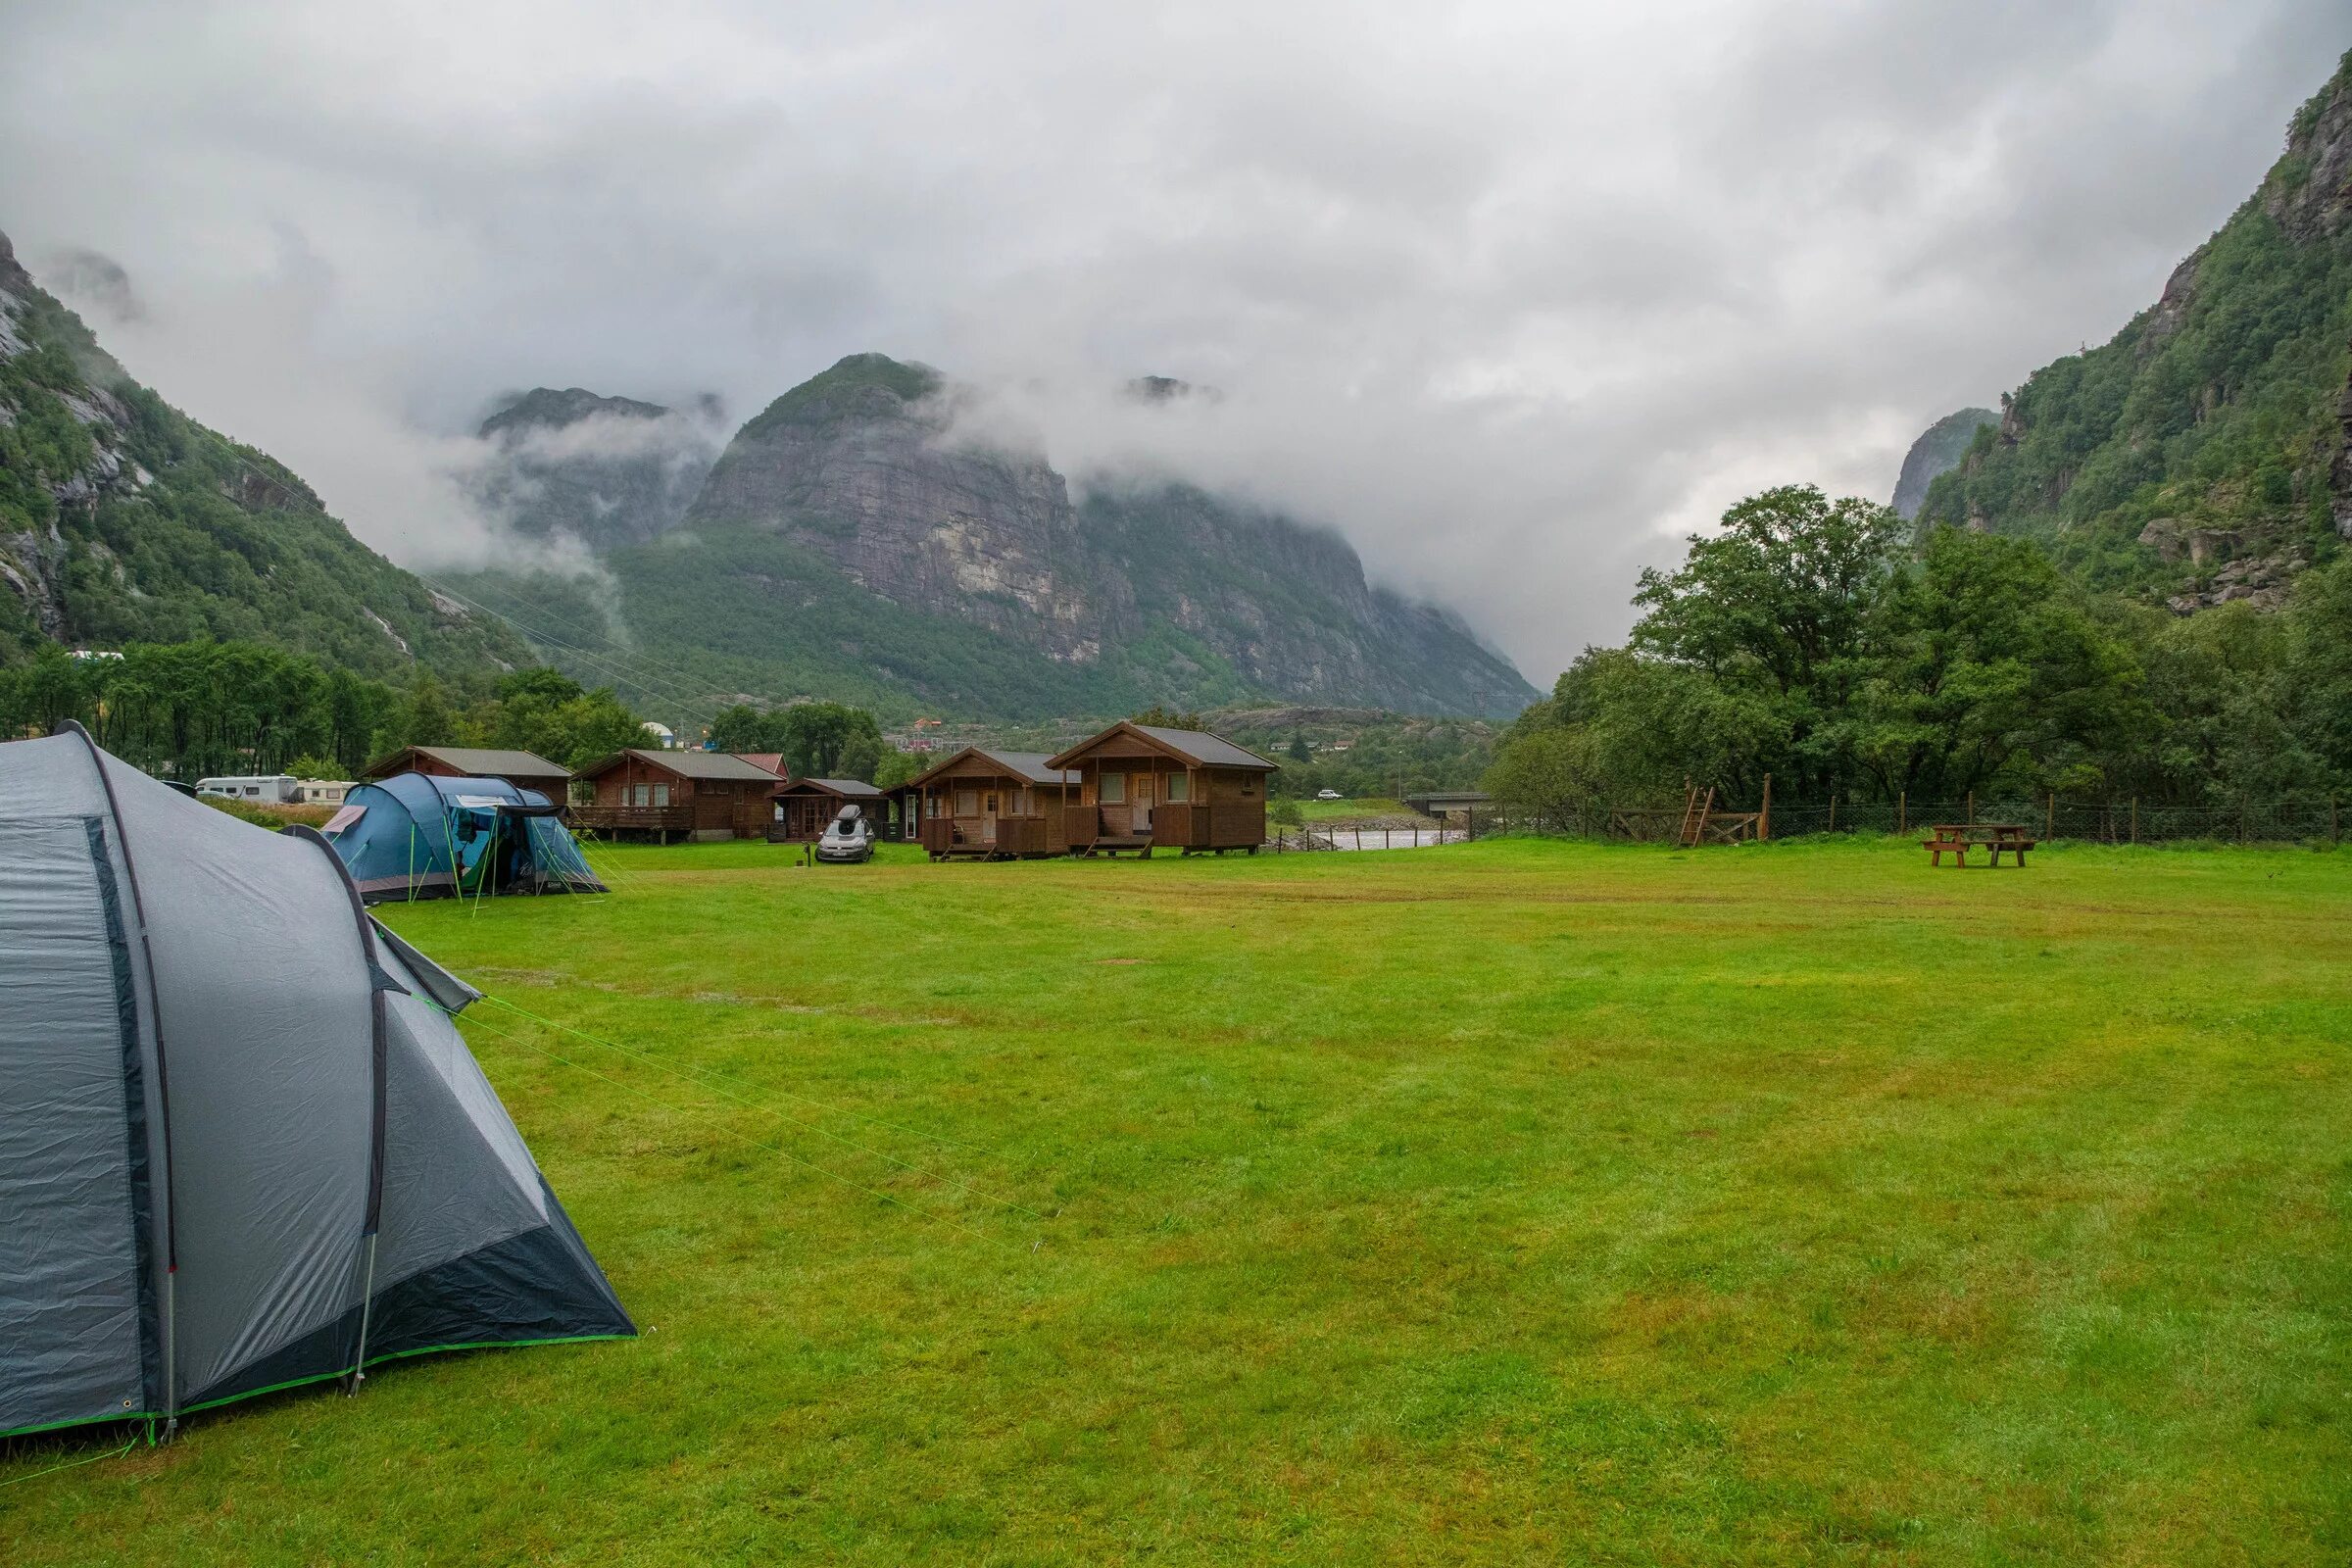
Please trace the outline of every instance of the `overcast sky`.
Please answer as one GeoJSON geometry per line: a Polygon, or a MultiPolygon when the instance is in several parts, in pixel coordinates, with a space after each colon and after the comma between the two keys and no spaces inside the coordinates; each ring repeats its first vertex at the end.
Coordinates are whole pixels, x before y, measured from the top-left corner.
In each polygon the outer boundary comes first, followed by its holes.
{"type": "Polygon", "coordinates": [[[371,545],[417,564],[461,554],[477,531],[447,479],[493,394],[539,383],[668,401],[715,391],[738,419],[843,354],[871,348],[1011,389],[1066,472],[1158,461],[1338,526],[1378,578],[1452,605],[1543,685],[1585,644],[1622,635],[1633,575],[1746,492],[1788,480],[1885,498],[1918,430],[2123,324],[2250,190],[2280,148],[2285,122],[2352,41],[2352,1],[1547,4],[1476,7],[1316,5],[70,5],[0,2],[0,222],[30,269],[71,295],[134,372],[200,418],[285,459],[371,545]],[[1225,399],[1152,423],[1098,394],[1146,371],[1214,384],[1225,399]],[[107,289],[83,250],[120,263],[129,290],[107,289]]]}

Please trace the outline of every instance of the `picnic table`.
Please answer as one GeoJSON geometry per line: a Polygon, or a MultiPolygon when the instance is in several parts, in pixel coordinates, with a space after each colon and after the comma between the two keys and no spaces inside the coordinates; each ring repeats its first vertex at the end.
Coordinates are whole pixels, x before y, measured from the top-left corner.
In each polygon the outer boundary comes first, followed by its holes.
{"type": "Polygon", "coordinates": [[[1929,838],[1920,842],[1931,854],[1933,865],[1939,867],[1943,853],[1953,853],[1958,866],[1965,868],[1970,848],[1983,848],[1989,853],[1992,865],[1997,867],[2001,854],[2005,851],[2012,853],[2016,866],[2023,867],[2026,853],[2036,847],[2036,842],[2028,836],[2030,830],[2023,825],[1998,823],[1966,823],[1931,825],[1929,838]]]}

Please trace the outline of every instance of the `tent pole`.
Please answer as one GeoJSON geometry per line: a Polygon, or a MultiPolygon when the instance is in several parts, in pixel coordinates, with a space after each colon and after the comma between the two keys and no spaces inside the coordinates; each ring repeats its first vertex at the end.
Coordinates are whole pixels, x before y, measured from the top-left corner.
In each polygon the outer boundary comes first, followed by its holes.
{"type": "Polygon", "coordinates": [[[163,1274],[158,1326],[165,1422],[164,1443],[172,1442],[177,1427],[175,1275],[176,1271],[176,1210],[167,1064],[161,996],[156,983],[151,942],[130,844],[100,748],[80,722],[68,718],[65,727],[83,741],[102,788],[130,889],[132,908],[138,927],[141,961],[146,974],[157,1075],[156,1090],[164,1180],[166,1268],[163,1274]]]}
{"type": "Polygon", "coordinates": [[[359,934],[361,956],[368,972],[370,991],[370,1035],[368,1065],[370,1082],[370,1122],[367,1193],[363,1228],[364,1280],[359,1344],[347,1388],[354,1391],[363,1377],[366,1342],[371,1316],[372,1289],[386,1161],[388,1031],[386,990],[399,989],[381,967],[372,922],[357,885],[333,845],[313,827],[290,823],[280,833],[314,843],[326,855],[346,892],[359,934]]]}
{"type": "Polygon", "coordinates": [[[355,1358],[346,1388],[346,1394],[356,1394],[358,1385],[364,1381],[368,1336],[370,1323],[377,1246],[377,1233],[371,1228],[365,1240],[362,1311],[355,1358]]]}

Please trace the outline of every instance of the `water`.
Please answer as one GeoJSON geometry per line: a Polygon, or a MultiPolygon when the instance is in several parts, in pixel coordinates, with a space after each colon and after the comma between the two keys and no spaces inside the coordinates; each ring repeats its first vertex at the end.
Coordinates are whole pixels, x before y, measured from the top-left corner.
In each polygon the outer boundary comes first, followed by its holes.
{"type": "MultiPolygon", "coordinates": [[[[1368,851],[1391,849],[1399,850],[1433,847],[1443,843],[1462,843],[1467,837],[1461,828],[1427,826],[1406,828],[1366,827],[1360,830],[1350,827],[1316,828],[1311,830],[1312,850],[1368,851]]],[[[1299,834],[1290,833],[1285,836],[1290,849],[1296,851],[1299,846],[1299,834]]]]}

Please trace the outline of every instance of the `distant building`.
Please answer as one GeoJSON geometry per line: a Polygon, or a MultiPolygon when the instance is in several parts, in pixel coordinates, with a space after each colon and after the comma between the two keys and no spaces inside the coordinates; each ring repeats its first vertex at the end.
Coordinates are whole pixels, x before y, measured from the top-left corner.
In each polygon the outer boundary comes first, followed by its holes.
{"type": "Polygon", "coordinates": [[[671,728],[656,721],[644,721],[642,728],[653,740],[656,747],[666,750],[676,748],[678,744],[675,733],[671,728]]]}
{"type": "Polygon", "coordinates": [[[373,781],[412,771],[437,777],[499,777],[520,790],[535,790],[559,806],[566,800],[571,776],[565,767],[525,751],[509,749],[416,746],[403,749],[373,762],[362,771],[362,781],[373,781]]]}
{"type": "Polygon", "coordinates": [[[356,787],[356,781],[299,780],[297,785],[300,801],[307,805],[341,806],[350,790],[356,787]]]}
{"type": "Polygon", "coordinates": [[[1077,774],[1073,797],[1060,812],[1063,842],[1071,853],[1088,856],[1170,848],[1186,853],[1242,849],[1252,855],[1265,838],[1265,799],[1268,776],[1280,769],[1278,763],[1210,733],[1121,722],[1045,760],[1045,768],[1077,774]]]}
{"type": "Polygon", "coordinates": [[[644,748],[620,752],[583,767],[578,776],[593,792],[593,801],[573,806],[568,816],[574,826],[610,832],[697,839],[764,838],[771,815],[769,797],[780,781],[775,773],[754,762],[723,753],[644,748]]]}

